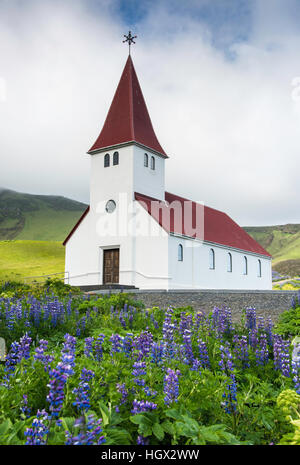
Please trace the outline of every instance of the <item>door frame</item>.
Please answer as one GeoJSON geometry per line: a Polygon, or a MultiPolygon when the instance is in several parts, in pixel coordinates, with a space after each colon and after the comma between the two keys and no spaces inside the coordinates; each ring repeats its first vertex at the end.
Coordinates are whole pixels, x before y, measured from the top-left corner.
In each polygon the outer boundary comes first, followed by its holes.
{"type": "Polygon", "coordinates": [[[115,245],[111,246],[100,246],[102,261],[102,285],[104,285],[104,264],[105,266],[104,259],[105,251],[108,250],[119,250],[119,283],[120,281],[120,245],[115,245]]]}

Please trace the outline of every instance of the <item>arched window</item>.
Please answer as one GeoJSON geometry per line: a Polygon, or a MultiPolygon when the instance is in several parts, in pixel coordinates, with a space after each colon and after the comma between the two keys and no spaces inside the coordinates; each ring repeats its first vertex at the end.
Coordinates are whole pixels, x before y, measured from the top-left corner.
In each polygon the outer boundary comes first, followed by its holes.
{"type": "Polygon", "coordinates": [[[113,157],[113,165],[118,165],[119,163],[119,154],[118,152],[114,152],[113,157]]]}
{"type": "Polygon", "coordinates": [[[148,167],[148,155],[146,152],[144,155],[144,166],[147,167],[148,167]]]}
{"type": "Polygon", "coordinates": [[[231,253],[228,253],[227,260],[228,260],[227,263],[227,270],[228,272],[232,272],[232,257],[231,253]]]}
{"type": "Polygon", "coordinates": [[[215,253],[213,249],[210,249],[209,254],[209,268],[211,269],[215,269],[215,253]]]}
{"type": "Polygon", "coordinates": [[[248,263],[247,258],[248,257],[244,256],[243,261],[243,274],[246,275],[248,274],[248,263]]]}
{"type": "Polygon", "coordinates": [[[182,244],[179,244],[178,247],[178,261],[183,261],[183,248],[182,244]]]}
{"type": "Polygon", "coordinates": [[[110,165],[110,155],[107,153],[104,157],[104,167],[109,167],[110,165]]]}
{"type": "Polygon", "coordinates": [[[262,277],[262,270],[261,261],[262,260],[258,259],[258,277],[262,277]]]}
{"type": "Polygon", "coordinates": [[[151,158],[151,169],[154,170],[155,170],[155,159],[153,155],[151,158]]]}

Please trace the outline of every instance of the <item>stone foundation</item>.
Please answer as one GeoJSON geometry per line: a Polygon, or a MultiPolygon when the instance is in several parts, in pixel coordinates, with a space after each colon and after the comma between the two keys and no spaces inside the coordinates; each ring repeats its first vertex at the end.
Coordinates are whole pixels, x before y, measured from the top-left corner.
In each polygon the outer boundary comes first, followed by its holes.
{"type": "MultiPolygon", "coordinates": [[[[181,307],[192,306],[195,312],[200,311],[209,312],[216,306],[226,306],[231,308],[233,321],[239,321],[244,308],[250,307],[254,307],[258,316],[271,317],[274,322],[277,320],[279,314],[286,310],[291,308],[291,298],[298,295],[298,291],[238,291],[216,290],[186,291],[160,291],[154,290],[152,291],[138,290],[136,291],[129,291],[131,295],[134,295],[137,300],[141,300],[147,307],[157,306],[163,308],[167,308],[168,306],[181,307]]],[[[110,291],[97,291],[94,293],[107,293],[110,291]]],[[[117,292],[112,289],[112,293],[117,292]]]]}

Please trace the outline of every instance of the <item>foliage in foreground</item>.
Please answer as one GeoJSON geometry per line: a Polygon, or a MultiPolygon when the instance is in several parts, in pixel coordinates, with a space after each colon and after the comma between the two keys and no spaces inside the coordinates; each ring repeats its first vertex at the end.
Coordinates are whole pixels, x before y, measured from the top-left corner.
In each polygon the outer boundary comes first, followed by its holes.
{"type": "Polygon", "coordinates": [[[0,366],[0,444],[230,444],[299,444],[299,407],[300,401],[299,360],[292,359],[294,349],[289,338],[275,333],[271,320],[257,317],[254,309],[247,309],[239,325],[232,325],[230,309],[216,308],[208,315],[200,313],[194,314],[191,308],[147,309],[126,294],[121,294],[99,298],[88,298],[80,294],[71,295],[68,288],[51,287],[47,287],[33,295],[27,288],[23,296],[17,291],[14,296],[0,298],[0,334],[6,338],[9,348],[5,363],[0,366]]]}

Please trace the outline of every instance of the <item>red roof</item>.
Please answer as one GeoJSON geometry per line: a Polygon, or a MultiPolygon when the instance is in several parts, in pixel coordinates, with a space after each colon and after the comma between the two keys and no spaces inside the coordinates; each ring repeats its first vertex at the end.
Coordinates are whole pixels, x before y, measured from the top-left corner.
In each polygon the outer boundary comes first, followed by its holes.
{"type": "Polygon", "coordinates": [[[98,138],[88,153],[108,147],[128,142],[134,141],[154,150],[166,158],[167,156],[156,137],[146,105],[138,80],[131,57],[129,55],[119,83],[102,130],[98,138]]]}
{"type": "Polygon", "coordinates": [[[175,233],[186,236],[199,239],[218,244],[235,248],[254,253],[271,257],[269,253],[225,213],[178,196],[165,191],[165,202],[137,193],[135,193],[135,197],[155,220],[169,233],[175,233]]]}

